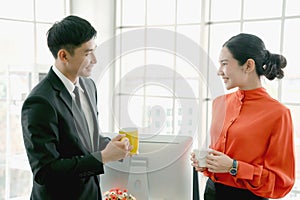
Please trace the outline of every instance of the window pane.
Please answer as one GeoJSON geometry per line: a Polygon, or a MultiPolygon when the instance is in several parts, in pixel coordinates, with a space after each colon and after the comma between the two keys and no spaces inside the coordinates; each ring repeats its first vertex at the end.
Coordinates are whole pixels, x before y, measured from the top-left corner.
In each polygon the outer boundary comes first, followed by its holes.
{"type": "Polygon", "coordinates": [[[287,19],[285,24],[284,39],[284,45],[283,50],[285,58],[286,56],[287,62],[287,67],[283,70],[285,70],[285,76],[291,78],[300,78],[299,57],[299,43],[297,42],[300,34],[300,29],[299,31],[300,23],[300,19],[287,19]]]}
{"type": "Polygon", "coordinates": [[[146,95],[163,96],[173,96],[174,88],[173,89],[174,81],[174,56],[173,52],[165,52],[161,50],[148,50],[147,49],[146,54],[147,65],[145,69],[145,73],[146,77],[144,77],[146,82],[149,83],[156,85],[157,86],[151,86],[147,87],[146,91],[146,95]]]}
{"type": "Polygon", "coordinates": [[[122,13],[121,10],[122,2],[121,0],[119,1],[115,1],[116,11],[115,15],[116,17],[116,27],[120,27],[122,25],[121,22],[123,19],[122,13]]]}
{"type": "Polygon", "coordinates": [[[0,186],[1,184],[0,191],[0,199],[4,199],[3,200],[5,199],[5,185],[6,175],[5,171],[6,169],[5,165],[5,161],[1,159],[5,157],[4,156],[2,157],[1,155],[0,164],[1,164],[0,167],[0,186]]]}
{"type": "Polygon", "coordinates": [[[233,20],[237,20],[241,18],[241,1],[239,0],[225,0],[227,1],[221,0],[211,0],[211,21],[216,21],[233,20]]]}
{"type": "MultiPolygon", "coordinates": [[[[159,82],[165,81],[163,80],[159,80],[159,78],[158,76],[157,78],[159,81],[146,85],[145,88],[146,93],[144,93],[148,96],[152,96],[167,97],[173,97],[174,93],[174,89],[169,87],[165,84],[159,84],[159,82]]],[[[163,77],[160,79],[166,79],[166,81],[164,82],[170,81],[173,85],[173,79],[163,77]]]]}
{"type": "Polygon", "coordinates": [[[173,120],[173,116],[171,114],[171,110],[173,110],[173,100],[174,99],[170,98],[146,97],[145,113],[146,115],[145,114],[146,127],[148,127],[147,132],[152,135],[161,134],[173,134],[173,128],[172,124],[173,120]]]}
{"type": "MultiPolygon", "coordinates": [[[[129,28],[127,29],[122,29],[120,32],[126,35],[124,37],[120,36],[120,40],[119,43],[116,43],[116,53],[115,55],[117,60],[116,60],[119,65],[116,65],[116,85],[122,83],[121,87],[127,89],[132,87],[132,84],[136,85],[138,82],[133,82],[128,79],[128,77],[140,81],[141,76],[144,76],[144,72],[137,72],[137,68],[145,66],[145,37],[144,30],[140,29],[133,29],[129,28]],[[123,79],[126,74],[126,79],[123,79]],[[132,31],[138,31],[136,32],[130,32],[132,31]],[[125,85],[122,84],[125,83],[125,85]]],[[[121,89],[124,93],[126,90],[121,89]]]]}
{"type": "Polygon", "coordinates": [[[294,128],[295,144],[296,163],[296,176],[297,178],[294,187],[294,189],[297,189],[298,195],[297,193],[292,191],[291,193],[291,197],[293,193],[293,196],[297,198],[294,199],[299,199],[300,195],[299,196],[300,181],[299,177],[300,177],[300,140],[300,117],[299,119],[300,113],[300,106],[289,106],[290,110],[291,108],[291,113],[293,121],[294,128]]]}
{"type": "Polygon", "coordinates": [[[288,103],[300,103],[300,89],[299,84],[300,86],[300,79],[285,79],[285,77],[282,81],[282,98],[283,102],[288,103]]]}
{"type": "Polygon", "coordinates": [[[123,15],[122,22],[122,26],[135,25],[145,25],[145,0],[123,0],[123,5],[122,3],[123,9],[123,15]]]}
{"type": "MultiPolygon", "coordinates": [[[[140,96],[136,96],[133,94],[129,96],[129,102],[127,107],[125,107],[121,108],[121,112],[125,112],[124,111],[126,112],[126,108],[128,111],[129,117],[132,121],[134,125],[135,126],[139,127],[143,127],[144,125],[143,121],[144,113],[144,108],[145,110],[144,103],[144,98],[140,96]]],[[[123,118],[120,123],[122,126],[123,127],[131,125],[129,123],[127,124],[128,119],[123,118]]],[[[124,113],[120,114],[122,115],[124,113]]]]}
{"type": "Polygon", "coordinates": [[[51,25],[42,24],[38,24],[36,25],[37,31],[37,56],[36,60],[37,64],[44,65],[52,65],[54,61],[54,58],[51,53],[47,45],[47,39],[46,34],[49,29],[51,25]]]}
{"type": "Polygon", "coordinates": [[[176,59],[176,71],[180,77],[177,76],[175,80],[175,84],[176,88],[175,92],[177,97],[181,97],[198,98],[199,96],[202,92],[201,92],[205,87],[206,86],[205,81],[207,80],[203,80],[204,75],[197,69],[194,68],[199,66],[193,66],[189,63],[182,59],[178,57],[176,59]]]}
{"type": "MultiPolygon", "coordinates": [[[[31,187],[23,187],[26,186],[31,186],[32,184],[31,178],[32,178],[31,172],[30,169],[25,170],[27,171],[20,169],[10,168],[10,198],[14,198],[21,199],[20,197],[24,197],[24,199],[29,199],[29,195],[31,191],[31,187]]],[[[19,165],[19,167],[23,165],[25,163],[18,163],[19,165]]],[[[25,161],[26,163],[28,162],[26,161],[25,161]]]]}
{"type": "Polygon", "coordinates": [[[300,14],[300,1],[298,0],[286,0],[286,13],[285,13],[287,16],[298,15],[300,14]]]}
{"type": "Polygon", "coordinates": [[[37,21],[54,22],[64,17],[65,7],[65,0],[53,0],[49,1],[41,0],[35,0],[36,10],[36,19],[37,21]]]}
{"type": "Polygon", "coordinates": [[[250,22],[246,22],[244,23],[243,32],[250,33],[255,35],[261,38],[264,42],[267,49],[271,52],[275,53],[279,53],[280,51],[280,32],[281,22],[278,20],[270,21],[264,21],[250,22]]]}
{"type": "MultiPolygon", "coordinates": [[[[197,44],[200,45],[200,37],[201,33],[200,32],[200,27],[201,29],[200,25],[184,25],[180,26],[181,25],[177,26],[177,31],[178,33],[183,35],[197,44]]],[[[178,38],[177,39],[178,41],[178,38]]]]}
{"type": "MultiPolygon", "coordinates": [[[[112,65],[110,66],[109,66],[107,71],[103,72],[105,73],[95,81],[98,93],[98,101],[99,117],[99,126],[101,130],[101,131],[108,132],[109,130],[109,125],[111,118],[112,120],[113,111],[111,96],[111,91],[107,88],[110,88],[110,84],[111,70],[113,69],[112,65]]],[[[97,66],[95,67],[99,67],[101,66],[97,66]]]]}
{"type": "Polygon", "coordinates": [[[151,25],[174,24],[175,24],[175,2],[177,1],[171,0],[162,0],[164,1],[158,0],[148,0],[147,3],[147,24],[151,25]]]}
{"type": "Polygon", "coordinates": [[[181,78],[183,77],[177,78],[176,79],[176,84],[175,95],[176,93],[177,97],[190,98],[198,98],[201,91],[199,90],[206,89],[200,86],[205,86],[203,83],[202,85],[200,80],[199,82],[199,77],[195,77],[194,75],[198,75],[198,73],[196,73],[192,76],[194,77],[189,77],[181,78]],[[187,87],[184,87],[185,86],[187,87]]]}
{"type": "MultiPolygon", "coordinates": [[[[296,139],[295,143],[300,149],[300,118],[296,116],[300,116],[300,106],[287,106],[291,109],[291,113],[294,127],[294,131],[295,139],[296,139]]],[[[300,177],[300,170],[297,176],[300,177]]],[[[299,158],[298,160],[300,161],[300,157],[299,158]]],[[[299,171],[300,169],[299,167],[298,167],[299,171]]],[[[300,156],[300,154],[298,155],[300,156]]]]}
{"type": "Polygon", "coordinates": [[[0,119],[0,139],[1,137],[0,144],[0,186],[1,184],[0,191],[0,199],[5,199],[5,186],[5,180],[6,172],[5,174],[6,165],[5,167],[6,161],[6,154],[7,148],[6,150],[7,145],[6,141],[7,127],[7,121],[8,107],[9,107],[6,102],[7,96],[7,75],[6,71],[2,71],[3,69],[1,65],[0,66],[0,70],[1,68],[0,75],[0,114],[1,112],[0,119]]]}
{"type": "Polygon", "coordinates": [[[200,23],[201,17],[201,0],[177,0],[177,24],[188,23],[200,23]]]}
{"type": "Polygon", "coordinates": [[[1,63],[9,65],[23,65],[30,64],[34,63],[34,29],[32,23],[20,22],[8,21],[0,20],[0,25],[1,29],[6,31],[0,31],[0,52],[4,52],[6,56],[2,56],[0,62],[1,63]],[[20,30],[22,31],[20,34],[20,30]]]}
{"type": "Polygon", "coordinates": [[[144,103],[144,99],[142,96],[138,96],[133,93],[134,94],[128,95],[116,95],[112,98],[115,98],[115,103],[114,105],[115,109],[115,113],[112,113],[115,121],[117,132],[120,128],[125,127],[133,127],[131,126],[140,127],[144,127],[144,109],[145,111],[144,103]]]}
{"type": "Polygon", "coordinates": [[[199,120],[198,113],[202,113],[199,110],[199,103],[197,100],[181,99],[176,99],[175,109],[174,126],[175,130],[175,134],[184,135],[188,135],[193,136],[197,133],[194,131],[196,131],[201,127],[197,127],[202,123],[199,123],[199,120]]]}
{"type": "Polygon", "coordinates": [[[238,34],[239,32],[240,34],[240,24],[238,23],[230,23],[226,24],[219,24],[211,25],[210,30],[210,36],[209,41],[210,39],[209,55],[216,67],[220,66],[219,65],[218,61],[219,59],[219,54],[221,50],[223,44],[233,36],[238,34]]]}
{"type": "MultiPolygon", "coordinates": [[[[33,0],[1,0],[0,3],[0,17],[7,18],[25,20],[33,20],[34,15],[33,8],[34,8],[33,4],[33,0]]],[[[8,30],[6,29],[1,29],[4,30],[8,30]]]]}
{"type": "Polygon", "coordinates": [[[276,17],[280,17],[282,12],[282,0],[244,0],[244,19],[264,18],[276,17]]]}
{"type": "MultiPolygon", "coordinates": [[[[23,197],[27,199],[31,189],[30,185],[31,179],[31,173],[29,168],[29,164],[25,155],[25,151],[20,123],[21,106],[31,87],[31,76],[29,72],[8,72],[5,77],[2,77],[5,82],[5,92],[7,96],[5,96],[9,101],[8,106],[4,100],[5,111],[2,107],[1,113],[5,114],[1,120],[1,130],[3,130],[1,136],[2,138],[6,138],[8,140],[0,140],[4,143],[0,146],[4,149],[4,151],[0,150],[1,158],[0,162],[3,164],[9,164],[5,170],[0,172],[0,182],[4,181],[7,174],[7,182],[0,183],[5,186],[4,188],[8,187],[7,183],[11,184],[10,185],[10,189],[6,195],[10,197],[23,197]]],[[[4,189],[0,193],[0,197],[4,196],[4,189]]],[[[23,67],[19,66],[18,70],[23,69],[23,67]]]]}
{"type": "Polygon", "coordinates": [[[120,76],[117,80],[121,81],[116,84],[120,83],[122,84],[121,91],[123,93],[132,92],[130,88],[134,89],[133,88],[140,84],[142,78],[143,80],[144,76],[144,72],[145,68],[144,62],[145,64],[144,57],[144,51],[142,50],[140,51],[136,51],[126,55],[122,56],[121,61],[120,59],[121,64],[120,67],[120,76]]]}
{"type": "MultiPolygon", "coordinates": [[[[146,52],[146,56],[147,64],[150,65],[159,65],[164,66],[170,68],[170,70],[173,70],[174,68],[174,59],[176,55],[175,55],[174,51],[172,52],[168,52],[162,50],[162,49],[159,49],[155,50],[147,50],[146,52]]],[[[149,73],[152,71],[149,71],[147,75],[153,76],[158,74],[153,74],[149,73]]]]}
{"type": "Polygon", "coordinates": [[[25,148],[24,149],[23,141],[22,132],[20,124],[20,119],[21,109],[23,102],[28,94],[30,89],[31,89],[31,74],[28,72],[10,72],[9,75],[9,97],[8,97],[10,101],[9,106],[9,112],[10,116],[9,121],[10,123],[8,132],[9,134],[10,139],[11,149],[10,148],[11,153],[16,154],[24,152],[25,148]]]}
{"type": "Polygon", "coordinates": [[[269,80],[264,76],[261,77],[262,86],[267,89],[267,90],[270,95],[271,96],[276,99],[278,99],[278,82],[279,80],[277,79],[273,80],[269,80]]]}

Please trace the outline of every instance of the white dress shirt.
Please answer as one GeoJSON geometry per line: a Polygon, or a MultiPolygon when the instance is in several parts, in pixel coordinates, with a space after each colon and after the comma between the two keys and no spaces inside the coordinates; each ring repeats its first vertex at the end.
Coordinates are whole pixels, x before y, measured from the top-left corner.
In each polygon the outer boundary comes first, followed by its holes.
{"type": "Polygon", "coordinates": [[[69,79],[66,76],[61,73],[58,68],[54,65],[52,68],[54,72],[60,79],[63,83],[72,97],[72,98],[75,102],[75,95],[73,92],[74,89],[76,84],[76,87],[77,85],[79,89],[79,93],[82,106],[81,104],[81,106],[85,116],[86,120],[88,124],[88,127],[91,140],[92,148],[93,146],[93,142],[94,126],[93,121],[92,112],[87,99],[86,95],[84,95],[84,91],[81,86],[80,87],[79,81],[76,81],[75,86],[69,79]]]}

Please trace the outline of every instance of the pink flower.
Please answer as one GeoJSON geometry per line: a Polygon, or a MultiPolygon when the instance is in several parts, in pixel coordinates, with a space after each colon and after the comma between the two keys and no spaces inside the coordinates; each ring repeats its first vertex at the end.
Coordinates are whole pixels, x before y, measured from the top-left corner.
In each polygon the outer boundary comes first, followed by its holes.
{"type": "Polygon", "coordinates": [[[128,193],[128,190],[124,189],[123,190],[119,188],[114,188],[110,189],[111,190],[105,192],[104,195],[104,199],[107,200],[136,200],[136,198],[132,196],[132,195],[128,193]]]}

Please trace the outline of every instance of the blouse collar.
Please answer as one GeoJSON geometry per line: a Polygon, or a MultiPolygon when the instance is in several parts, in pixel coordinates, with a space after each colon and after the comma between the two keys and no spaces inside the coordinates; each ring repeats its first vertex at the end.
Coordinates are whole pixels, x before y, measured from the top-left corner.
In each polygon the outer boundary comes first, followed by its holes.
{"type": "Polygon", "coordinates": [[[259,99],[265,97],[267,93],[265,88],[261,87],[259,88],[258,88],[251,90],[237,90],[236,94],[238,99],[241,101],[250,100],[259,99]]]}

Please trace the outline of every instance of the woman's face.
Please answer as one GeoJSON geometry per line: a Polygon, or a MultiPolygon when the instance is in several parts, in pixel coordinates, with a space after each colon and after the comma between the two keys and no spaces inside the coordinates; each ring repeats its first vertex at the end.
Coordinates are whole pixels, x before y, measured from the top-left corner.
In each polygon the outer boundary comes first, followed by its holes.
{"type": "Polygon", "coordinates": [[[238,61],[234,58],[233,57],[231,53],[228,49],[227,47],[223,47],[220,52],[219,61],[220,65],[218,71],[218,75],[223,79],[226,89],[231,89],[237,87],[241,88],[241,89],[245,87],[247,83],[246,78],[246,76],[244,72],[244,66],[239,65],[238,61]]]}

